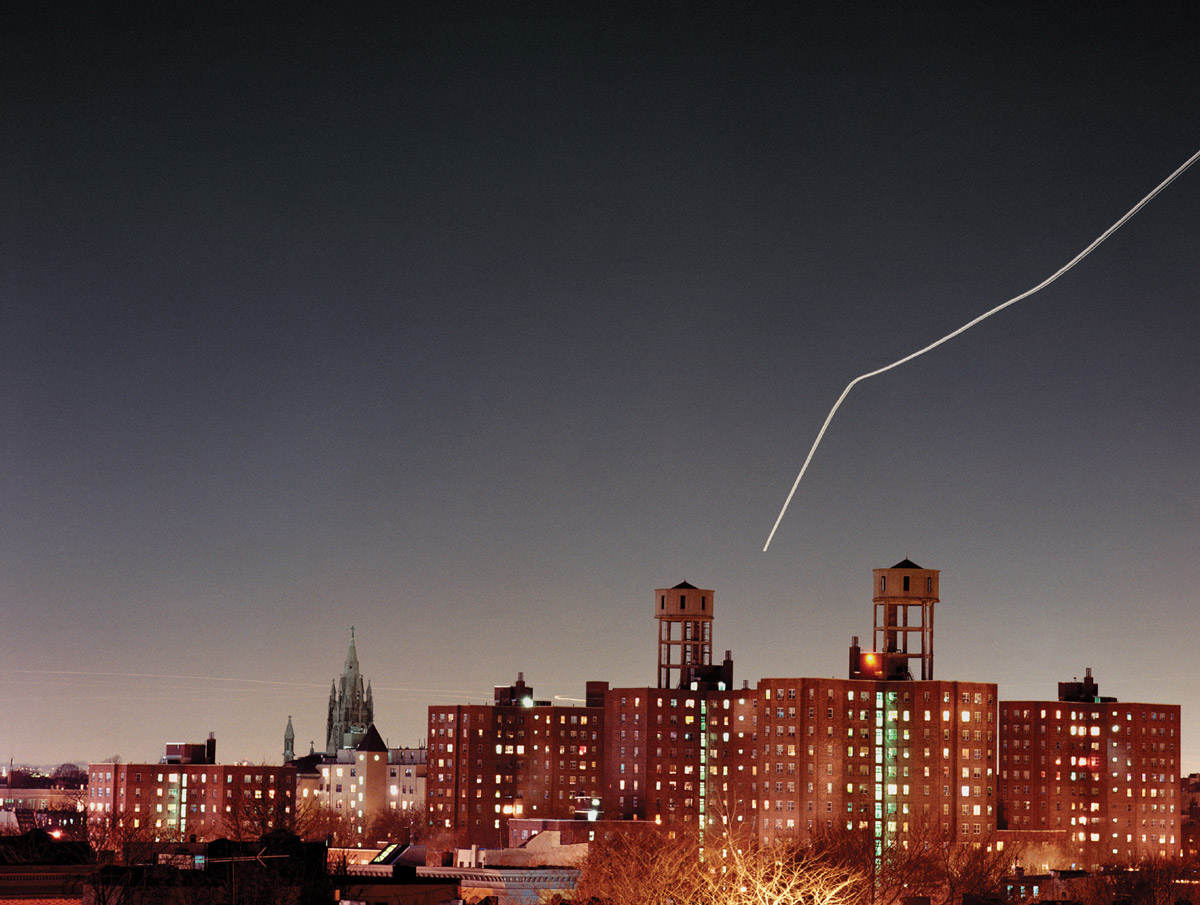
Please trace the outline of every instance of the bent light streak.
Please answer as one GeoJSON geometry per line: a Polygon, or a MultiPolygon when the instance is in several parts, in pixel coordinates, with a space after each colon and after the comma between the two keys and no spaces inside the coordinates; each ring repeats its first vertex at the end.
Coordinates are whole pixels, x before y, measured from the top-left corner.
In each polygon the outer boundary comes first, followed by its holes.
{"type": "Polygon", "coordinates": [[[1155,197],[1200,158],[1200,151],[1197,151],[1172,173],[1092,242],[1068,262],[1043,281],[1022,293],[989,310],[932,343],[885,366],[856,377],[846,386],[828,414],[810,449],[763,547],[766,552],[811,461],[815,452],[836,412],[855,385],[867,379],[891,370],[916,358],[952,339],[984,320],[1050,285],[1080,262],[1122,226],[1155,197]]]}

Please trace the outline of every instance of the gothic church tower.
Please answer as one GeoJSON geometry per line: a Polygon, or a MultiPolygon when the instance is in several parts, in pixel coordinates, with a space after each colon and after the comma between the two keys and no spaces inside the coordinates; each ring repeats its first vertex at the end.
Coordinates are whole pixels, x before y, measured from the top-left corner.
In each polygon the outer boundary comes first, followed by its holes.
{"type": "Polygon", "coordinates": [[[360,670],[355,644],[354,631],[352,626],[350,644],[341,678],[332,682],[328,706],[326,755],[334,756],[339,748],[354,748],[365,736],[369,727],[373,722],[373,698],[370,682],[364,683],[360,670]]]}

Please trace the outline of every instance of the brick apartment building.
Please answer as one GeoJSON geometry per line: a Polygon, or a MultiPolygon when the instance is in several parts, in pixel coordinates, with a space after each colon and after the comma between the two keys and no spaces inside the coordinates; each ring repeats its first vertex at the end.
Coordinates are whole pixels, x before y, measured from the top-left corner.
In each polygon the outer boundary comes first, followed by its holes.
{"type": "Polygon", "coordinates": [[[864,651],[852,640],[848,679],[773,677],[734,691],[730,657],[717,669],[710,662],[714,592],[683,586],[656,592],[656,616],[660,626],[659,678],[684,687],[611,690],[608,703],[605,815],[699,826],[716,814],[735,823],[749,823],[763,843],[843,827],[870,830],[879,847],[920,825],[971,843],[989,839],[996,828],[995,754],[997,710],[995,684],[933,680],[933,611],[938,599],[939,573],[907,561],[874,572],[874,650],[864,651]],[[685,619],[678,612],[709,621],[679,631],[662,623],[685,619]],[[694,649],[677,651],[669,645],[679,636],[694,649]]]}
{"type": "Polygon", "coordinates": [[[769,678],[760,680],[761,785],[758,829],[764,843],[844,826],[871,831],[879,846],[918,829],[972,842],[988,840],[996,829],[996,791],[995,786],[996,686],[988,683],[931,680],[881,681],[862,679],[769,678]]]}
{"type": "Polygon", "coordinates": [[[1180,784],[1182,820],[1181,829],[1181,839],[1184,857],[1194,859],[1200,857],[1200,774],[1193,773],[1181,778],[1180,784]]]}
{"type": "Polygon", "coordinates": [[[697,688],[677,689],[648,687],[609,689],[605,696],[605,737],[601,812],[608,818],[651,821],[658,824],[690,826],[703,832],[703,819],[716,807],[741,824],[752,815],[755,806],[753,720],[757,693],[749,689],[731,691],[696,682],[697,688]]]}
{"type": "Polygon", "coordinates": [[[126,835],[133,833],[148,841],[201,840],[259,834],[290,821],[295,805],[296,771],[294,766],[222,765],[215,763],[215,740],[211,734],[207,743],[181,745],[169,744],[161,761],[155,764],[108,763],[90,764],[86,812],[89,825],[96,827],[121,821],[126,835]]]}
{"type": "Polygon", "coordinates": [[[1180,785],[1180,707],[1172,704],[1119,703],[1116,698],[1101,697],[1089,668],[1082,682],[1060,683],[1057,701],[1003,701],[1000,706],[1000,748],[999,753],[1001,825],[1034,842],[1040,833],[1049,834],[1064,854],[1085,868],[1179,854],[1182,847],[1180,785]]]}
{"type": "Polygon", "coordinates": [[[751,726],[756,706],[756,693],[748,687],[733,690],[733,662],[728,650],[722,663],[713,664],[712,647],[715,595],[711,589],[698,588],[685,581],[671,588],[655,590],[654,609],[658,638],[657,687],[605,689],[605,738],[601,811],[606,817],[694,827],[703,835],[706,819],[715,807],[737,822],[745,822],[754,811],[753,733],[751,726]]]}
{"type": "MultiPolygon", "coordinates": [[[[873,636],[870,650],[851,640],[848,678],[772,677],[734,687],[732,658],[712,663],[715,593],[686,583],[654,592],[658,648],[658,687],[611,688],[604,682],[588,682],[586,707],[555,707],[534,700],[524,683],[497,689],[495,705],[429,708],[429,824],[458,832],[461,844],[503,845],[505,818],[569,819],[580,797],[598,799],[597,816],[611,820],[637,820],[704,831],[717,818],[746,826],[763,843],[839,828],[870,831],[878,851],[917,831],[972,844],[992,844],[998,828],[1066,828],[1087,857],[1179,853],[1180,834],[1178,705],[1118,705],[1113,701],[999,702],[996,683],[934,679],[933,620],[941,574],[906,560],[873,573],[873,636]]],[[[1059,691],[1094,698],[1092,687],[1059,691]]]]}
{"type": "Polygon", "coordinates": [[[454,831],[462,843],[502,847],[510,817],[567,818],[574,816],[578,801],[600,797],[603,763],[604,683],[587,683],[587,706],[564,706],[534,700],[532,691],[520,674],[515,685],[496,687],[493,705],[434,706],[429,708],[427,770],[427,816],[431,828],[454,831]]]}

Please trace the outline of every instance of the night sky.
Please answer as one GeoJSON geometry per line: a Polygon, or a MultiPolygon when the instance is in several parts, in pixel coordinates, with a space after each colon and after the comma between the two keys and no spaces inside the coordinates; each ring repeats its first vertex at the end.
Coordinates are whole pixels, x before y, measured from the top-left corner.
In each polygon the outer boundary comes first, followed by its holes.
{"type": "Polygon", "coordinates": [[[737,682],[767,675],[844,676],[850,635],[871,636],[871,571],[907,558],[942,571],[936,677],[998,682],[1002,699],[1055,698],[1057,684],[1093,668],[1103,695],[1183,705],[1183,773],[1200,770],[1196,571],[1200,546],[1200,166],[1187,173],[1067,277],[920,359],[859,386],[840,409],[768,553],[764,539],[827,412],[848,380],[919,348],[1053,273],[1200,147],[1199,40],[1191,4],[1070,3],[762,5],[511,3],[435,12],[381,2],[340,11],[250,4],[49,4],[9,10],[0,30],[0,752],[18,763],[158,758],[166,741],[197,741],[216,731],[220,759],[278,762],[290,713],[300,749],[322,744],[329,682],[341,669],[353,624],[380,731],[393,746],[423,742],[429,704],[483,702],[522,671],[539,698],[582,698],[586,679],[647,686],[655,679],[654,589],[685,580],[716,591],[715,655],[732,648],[737,682]]]}

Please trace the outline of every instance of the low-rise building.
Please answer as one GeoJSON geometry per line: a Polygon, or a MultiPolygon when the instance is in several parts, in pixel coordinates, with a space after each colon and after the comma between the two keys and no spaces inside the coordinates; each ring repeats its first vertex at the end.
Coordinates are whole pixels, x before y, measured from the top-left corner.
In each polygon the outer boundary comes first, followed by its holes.
{"type": "MultiPolygon", "coordinates": [[[[412,819],[424,823],[421,811],[425,803],[426,748],[388,748],[373,724],[355,749],[341,749],[333,756],[315,753],[292,761],[297,770],[297,801],[300,808],[315,808],[336,820],[343,819],[349,830],[340,843],[362,845],[379,841],[367,838],[368,828],[375,819],[385,814],[412,815],[412,819]]],[[[328,826],[330,822],[318,820],[319,825],[328,826]]]]}
{"type": "Polygon", "coordinates": [[[296,767],[240,764],[220,765],[215,762],[215,740],[211,740],[200,763],[189,757],[187,762],[171,760],[170,746],[161,763],[90,763],[86,807],[87,822],[91,828],[118,827],[120,832],[90,834],[107,847],[118,847],[122,839],[134,834],[145,841],[206,840],[224,836],[237,839],[254,837],[290,825],[294,815],[296,767]]]}

